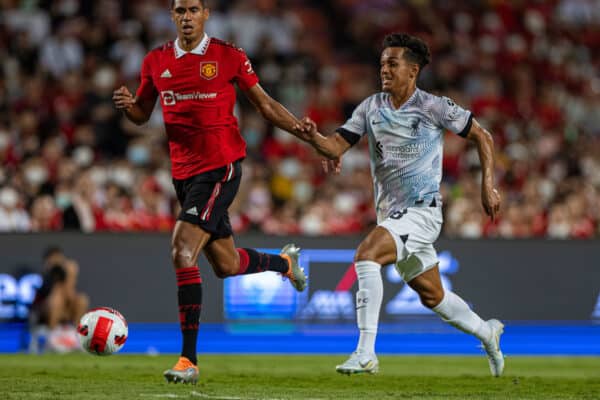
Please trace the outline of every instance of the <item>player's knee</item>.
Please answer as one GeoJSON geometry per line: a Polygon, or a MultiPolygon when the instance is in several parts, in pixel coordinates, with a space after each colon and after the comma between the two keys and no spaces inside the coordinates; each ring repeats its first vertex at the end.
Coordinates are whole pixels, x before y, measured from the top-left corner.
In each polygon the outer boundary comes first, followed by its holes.
{"type": "Polygon", "coordinates": [[[240,268],[235,268],[235,266],[233,265],[222,265],[217,268],[215,268],[215,273],[218,278],[222,279],[233,276],[237,275],[238,269],[240,268]]]}
{"type": "Polygon", "coordinates": [[[54,312],[59,309],[63,308],[65,303],[65,299],[64,292],[60,288],[54,287],[49,295],[46,300],[46,304],[48,309],[54,312]]]}
{"type": "Polygon", "coordinates": [[[89,306],[90,300],[89,302],[89,298],[86,294],[80,293],[79,292],[76,296],[76,302],[75,300],[78,309],[83,310],[87,310],[89,306]]]}
{"type": "Polygon", "coordinates": [[[355,262],[362,261],[373,261],[377,262],[377,254],[373,247],[368,245],[363,242],[358,248],[356,252],[354,260],[355,262]]]}
{"type": "Polygon", "coordinates": [[[221,262],[212,265],[216,275],[218,278],[222,279],[233,276],[238,275],[240,267],[239,263],[239,259],[237,260],[229,260],[226,262],[221,262]]]}
{"type": "Polygon", "coordinates": [[[443,292],[433,291],[426,291],[428,292],[419,293],[421,303],[426,307],[430,309],[434,308],[435,307],[442,301],[443,297],[443,292]]]}
{"type": "Polygon", "coordinates": [[[193,252],[185,247],[174,245],[171,251],[172,263],[176,269],[182,268],[186,268],[195,265],[196,261],[197,260],[193,260],[193,252]]]}

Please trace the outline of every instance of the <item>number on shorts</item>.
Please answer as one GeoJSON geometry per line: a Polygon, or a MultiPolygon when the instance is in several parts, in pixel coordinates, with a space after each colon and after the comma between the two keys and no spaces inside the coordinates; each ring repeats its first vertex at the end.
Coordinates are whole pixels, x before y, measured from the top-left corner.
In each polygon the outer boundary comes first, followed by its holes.
{"type": "Polygon", "coordinates": [[[406,208],[405,210],[399,211],[394,212],[390,217],[392,219],[398,220],[399,219],[404,215],[407,214],[408,210],[406,208]]]}

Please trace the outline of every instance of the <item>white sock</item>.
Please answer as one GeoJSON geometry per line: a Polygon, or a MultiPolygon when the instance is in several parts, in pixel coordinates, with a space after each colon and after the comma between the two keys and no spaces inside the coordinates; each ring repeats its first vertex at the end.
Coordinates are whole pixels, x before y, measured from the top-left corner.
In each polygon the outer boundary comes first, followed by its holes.
{"type": "Polygon", "coordinates": [[[454,293],[449,291],[445,291],[443,299],[433,310],[440,315],[442,319],[464,332],[472,334],[482,341],[486,342],[490,340],[492,335],[492,331],[485,321],[484,321],[474,312],[470,308],[459,296],[454,293]]]}
{"type": "Polygon", "coordinates": [[[356,295],[357,323],[360,331],[360,336],[356,351],[358,352],[375,353],[375,341],[377,333],[379,315],[383,294],[383,283],[381,275],[381,265],[371,261],[359,261],[354,264],[358,278],[359,289],[356,295]]]}

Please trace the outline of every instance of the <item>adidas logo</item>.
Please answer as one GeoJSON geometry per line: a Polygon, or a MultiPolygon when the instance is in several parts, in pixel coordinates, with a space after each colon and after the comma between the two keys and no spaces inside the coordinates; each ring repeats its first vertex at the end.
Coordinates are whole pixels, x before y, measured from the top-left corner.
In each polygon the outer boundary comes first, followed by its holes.
{"type": "Polygon", "coordinates": [[[196,207],[194,207],[186,211],[186,214],[188,214],[192,215],[197,216],[199,215],[196,207]]]}
{"type": "Polygon", "coordinates": [[[160,77],[163,78],[172,78],[172,75],[169,70],[170,69],[166,69],[161,75],[160,77]]]}

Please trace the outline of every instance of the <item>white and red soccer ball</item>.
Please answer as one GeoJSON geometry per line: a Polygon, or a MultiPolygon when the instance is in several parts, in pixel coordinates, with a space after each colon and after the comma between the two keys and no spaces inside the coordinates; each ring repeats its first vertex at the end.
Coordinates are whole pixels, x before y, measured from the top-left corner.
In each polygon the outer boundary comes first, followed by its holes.
{"type": "Polygon", "coordinates": [[[107,307],[101,307],[90,310],[82,316],[78,328],[79,338],[82,348],[92,354],[97,355],[109,355],[119,351],[126,342],[128,335],[128,326],[126,320],[117,310],[107,307]]]}

